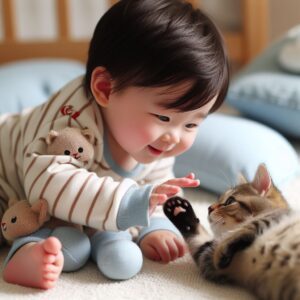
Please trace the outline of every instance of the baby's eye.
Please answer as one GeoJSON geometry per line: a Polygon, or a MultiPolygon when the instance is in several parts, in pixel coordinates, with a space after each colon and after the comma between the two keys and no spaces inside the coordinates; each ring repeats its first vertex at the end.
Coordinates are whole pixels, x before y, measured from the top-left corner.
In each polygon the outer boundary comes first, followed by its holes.
{"type": "Polygon", "coordinates": [[[79,153],[82,153],[83,152],[83,148],[81,147],[79,147],[78,150],[79,153]]]}
{"type": "Polygon", "coordinates": [[[160,121],[165,122],[169,122],[170,120],[170,118],[166,116],[160,115],[155,115],[160,121]]]}
{"type": "Polygon", "coordinates": [[[198,124],[194,123],[189,123],[191,124],[186,124],[185,127],[191,129],[191,128],[195,128],[198,127],[198,124]]]}
{"type": "Polygon", "coordinates": [[[17,221],[17,217],[16,216],[12,218],[11,219],[11,223],[15,223],[17,221]]]}
{"type": "Polygon", "coordinates": [[[64,153],[66,155],[70,155],[70,151],[69,150],[65,150],[64,153]]]}

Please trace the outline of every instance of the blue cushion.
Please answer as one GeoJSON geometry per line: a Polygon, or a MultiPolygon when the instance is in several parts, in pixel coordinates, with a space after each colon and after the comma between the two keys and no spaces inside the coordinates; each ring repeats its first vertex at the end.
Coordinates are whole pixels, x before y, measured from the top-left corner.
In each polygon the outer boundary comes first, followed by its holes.
{"type": "Polygon", "coordinates": [[[296,76],[288,74],[270,73],[254,73],[244,77],[242,77],[235,82],[231,87],[228,97],[229,103],[241,112],[253,119],[263,122],[287,135],[295,137],[300,137],[300,76],[296,76]]]}
{"type": "Polygon", "coordinates": [[[37,59],[35,60],[28,60],[2,65],[0,67],[0,114],[8,112],[20,112],[23,108],[37,105],[46,100],[52,94],[72,79],[84,73],[84,66],[80,63],[72,60],[56,59],[37,59]]]}
{"type": "Polygon", "coordinates": [[[286,35],[282,38],[274,43],[263,53],[241,71],[236,76],[230,87],[227,97],[227,102],[237,109],[243,114],[248,117],[266,124],[288,136],[296,137],[300,137],[300,77],[294,74],[288,73],[283,70],[278,62],[279,55],[288,42],[290,44],[290,37],[286,35]]]}
{"type": "Polygon", "coordinates": [[[224,192],[228,188],[237,184],[237,176],[241,171],[250,181],[253,178],[258,165],[261,163],[266,163],[274,182],[279,188],[290,179],[294,177],[299,171],[299,164],[297,154],[288,141],[276,131],[256,122],[241,118],[219,114],[215,114],[209,116],[200,127],[195,143],[191,149],[176,159],[175,170],[176,176],[183,176],[192,171],[200,181],[200,187],[210,190],[219,194],[224,192]]]}

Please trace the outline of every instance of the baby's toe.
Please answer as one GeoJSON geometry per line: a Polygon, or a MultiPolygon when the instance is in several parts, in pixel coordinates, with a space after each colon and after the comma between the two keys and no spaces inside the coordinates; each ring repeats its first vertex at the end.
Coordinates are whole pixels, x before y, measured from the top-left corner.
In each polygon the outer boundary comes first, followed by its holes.
{"type": "Polygon", "coordinates": [[[54,281],[58,279],[58,274],[56,273],[48,272],[43,275],[43,279],[47,281],[54,281]]]}

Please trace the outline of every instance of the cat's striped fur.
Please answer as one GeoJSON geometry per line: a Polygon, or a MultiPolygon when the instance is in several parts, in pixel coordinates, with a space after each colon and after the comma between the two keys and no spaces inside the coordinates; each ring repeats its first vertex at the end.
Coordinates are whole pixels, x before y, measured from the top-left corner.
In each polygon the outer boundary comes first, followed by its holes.
{"type": "Polygon", "coordinates": [[[275,300],[293,300],[300,299],[300,214],[290,210],[285,199],[277,188],[273,184],[265,165],[260,165],[252,182],[248,183],[243,183],[223,194],[216,203],[209,207],[209,219],[214,236],[210,235],[200,223],[188,201],[179,197],[175,197],[168,200],[164,207],[165,213],[182,233],[189,247],[191,253],[203,276],[207,279],[217,282],[234,282],[249,289],[256,294],[259,299],[275,300]]]}

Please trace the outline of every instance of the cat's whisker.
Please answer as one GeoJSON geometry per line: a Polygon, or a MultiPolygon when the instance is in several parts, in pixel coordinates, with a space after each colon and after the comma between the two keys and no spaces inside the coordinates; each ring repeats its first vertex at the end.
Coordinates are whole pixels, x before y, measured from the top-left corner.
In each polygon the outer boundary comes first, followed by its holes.
{"type": "Polygon", "coordinates": [[[231,189],[234,185],[235,184],[231,182],[229,177],[227,176],[226,176],[225,172],[221,169],[218,170],[222,176],[225,180],[226,184],[228,184],[228,188],[226,189],[231,189]]]}
{"type": "Polygon", "coordinates": [[[217,224],[223,222],[223,217],[221,216],[219,216],[219,218],[213,220],[214,223],[217,224]]]}

